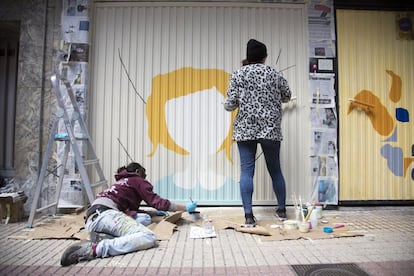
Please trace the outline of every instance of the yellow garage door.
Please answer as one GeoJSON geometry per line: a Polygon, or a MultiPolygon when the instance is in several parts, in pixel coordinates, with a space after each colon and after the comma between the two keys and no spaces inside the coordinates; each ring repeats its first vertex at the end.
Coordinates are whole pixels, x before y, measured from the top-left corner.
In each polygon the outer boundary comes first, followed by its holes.
{"type": "Polygon", "coordinates": [[[412,15],[397,12],[379,11],[363,11],[337,10],[337,17],[339,100],[340,128],[340,200],[414,200],[414,73],[414,40],[412,40],[412,29],[407,31],[403,20],[409,15],[413,21],[412,15]]]}

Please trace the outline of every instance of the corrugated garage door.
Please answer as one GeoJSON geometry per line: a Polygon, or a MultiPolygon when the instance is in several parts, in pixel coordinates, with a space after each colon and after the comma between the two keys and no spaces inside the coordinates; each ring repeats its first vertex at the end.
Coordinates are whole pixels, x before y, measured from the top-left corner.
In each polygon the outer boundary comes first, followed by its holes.
{"type": "MultiPolygon", "coordinates": [[[[113,179],[112,175],[119,166],[130,162],[128,154],[147,168],[148,179],[153,183],[158,194],[176,201],[187,201],[190,196],[201,204],[217,205],[241,203],[239,193],[239,160],[237,146],[231,142],[231,113],[225,112],[222,106],[230,73],[240,67],[240,62],[245,56],[245,48],[249,38],[255,38],[265,43],[268,47],[269,56],[267,62],[280,70],[293,66],[283,73],[290,83],[293,92],[298,98],[296,104],[285,105],[284,130],[285,140],[282,145],[282,161],[288,188],[288,197],[294,191],[298,194],[310,194],[309,143],[309,121],[308,98],[306,14],[304,5],[192,3],[95,3],[93,13],[90,100],[89,122],[92,138],[108,179],[113,179]]],[[[255,204],[276,204],[263,158],[259,148],[254,199],[255,204]]]]}
{"type": "Polygon", "coordinates": [[[411,35],[407,37],[407,32],[398,32],[397,23],[406,13],[383,11],[365,11],[337,10],[338,47],[339,101],[341,103],[340,114],[340,172],[340,200],[414,200],[414,132],[413,128],[414,96],[414,81],[413,77],[414,67],[414,42],[411,35]]]}

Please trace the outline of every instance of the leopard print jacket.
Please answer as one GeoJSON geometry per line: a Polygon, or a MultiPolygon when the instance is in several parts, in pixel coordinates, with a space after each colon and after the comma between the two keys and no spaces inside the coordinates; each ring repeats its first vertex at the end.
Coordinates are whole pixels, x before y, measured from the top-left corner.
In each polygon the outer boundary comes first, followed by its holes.
{"type": "Polygon", "coordinates": [[[290,100],[291,96],[291,92],[287,81],[273,68],[264,64],[259,63],[243,66],[232,74],[227,92],[227,97],[224,103],[224,108],[228,111],[232,111],[238,108],[237,114],[233,128],[233,140],[238,141],[244,141],[261,139],[265,139],[279,141],[283,140],[281,128],[282,112],[281,104],[290,100]]]}

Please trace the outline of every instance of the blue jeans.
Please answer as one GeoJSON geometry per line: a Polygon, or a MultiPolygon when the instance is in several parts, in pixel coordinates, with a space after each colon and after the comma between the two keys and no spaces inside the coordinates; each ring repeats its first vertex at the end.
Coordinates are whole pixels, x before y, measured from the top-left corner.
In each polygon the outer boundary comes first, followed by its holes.
{"type": "Polygon", "coordinates": [[[151,224],[152,220],[151,221],[151,216],[149,214],[145,213],[137,213],[134,218],[136,221],[144,225],[145,226],[147,226],[151,224]]]}
{"type": "Polygon", "coordinates": [[[271,175],[273,189],[277,199],[279,209],[285,209],[286,193],[285,181],[281,170],[280,161],[280,141],[275,141],[263,139],[247,141],[241,141],[237,142],[240,156],[241,169],[240,184],[240,189],[243,206],[245,214],[253,214],[252,208],[253,180],[255,168],[257,144],[261,145],[269,174],[271,175]]]}
{"type": "Polygon", "coordinates": [[[94,220],[88,219],[86,223],[85,227],[88,232],[99,232],[108,234],[113,236],[116,238],[102,240],[97,244],[96,251],[97,257],[105,257],[119,255],[150,248],[156,246],[156,238],[154,233],[146,227],[133,219],[133,218],[117,210],[108,210],[103,212],[94,220]]]}

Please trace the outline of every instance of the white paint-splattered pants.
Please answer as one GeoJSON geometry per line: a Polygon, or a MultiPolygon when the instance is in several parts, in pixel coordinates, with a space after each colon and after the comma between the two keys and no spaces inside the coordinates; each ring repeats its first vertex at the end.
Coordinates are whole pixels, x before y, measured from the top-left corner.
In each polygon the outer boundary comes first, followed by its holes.
{"type": "Polygon", "coordinates": [[[156,246],[156,238],[154,233],[146,227],[122,212],[115,210],[108,210],[103,212],[93,220],[89,219],[86,224],[85,227],[88,232],[99,232],[109,234],[116,238],[102,240],[97,244],[96,251],[97,257],[105,257],[119,255],[150,248],[156,246]]]}

